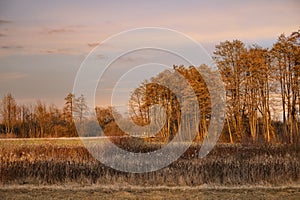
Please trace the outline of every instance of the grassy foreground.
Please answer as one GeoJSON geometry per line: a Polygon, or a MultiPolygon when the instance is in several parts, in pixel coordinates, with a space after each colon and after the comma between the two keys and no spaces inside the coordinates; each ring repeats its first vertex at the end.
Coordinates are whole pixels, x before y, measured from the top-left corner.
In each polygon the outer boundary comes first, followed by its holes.
{"type": "MultiPolygon", "coordinates": [[[[104,165],[92,157],[84,147],[79,139],[68,139],[64,140],[46,139],[32,140],[0,140],[0,183],[5,186],[14,185],[55,185],[78,184],[82,186],[92,185],[103,186],[109,185],[125,187],[132,186],[152,187],[155,186],[199,186],[203,185],[224,186],[259,185],[268,186],[299,185],[300,171],[300,150],[299,146],[276,145],[270,146],[255,146],[227,145],[221,144],[217,145],[209,155],[203,159],[196,158],[199,150],[199,145],[192,145],[182,157],[168,166],[158,171],[140,174],[127,173],[114,170],[104,165]]],[[[143,145],[125,141],[118,141],[119,145],[129,150],[150,151],[159,148],[160,144],[143,145]]]]}
{"type": "Polygon", "coordinates": [[[210,200],[214,199],[249,200],[257,199],[258,200],[272,200],[277,199],[298,200],[300,193],[300,188],[215,188],[211,189],[207,188],[164,188],[105,188],[89,187],[79,188],[57,187],[30,187],[32,188],[24,187],[11,187],[9,188],[0,188],[0,196],[6,199],[13,199],[17,200],[30,199],[81,199],[85,200],[112,199],[116,200],[133,199],[153,199],[157,200],[172,199],[189,199],[210,200]]]}

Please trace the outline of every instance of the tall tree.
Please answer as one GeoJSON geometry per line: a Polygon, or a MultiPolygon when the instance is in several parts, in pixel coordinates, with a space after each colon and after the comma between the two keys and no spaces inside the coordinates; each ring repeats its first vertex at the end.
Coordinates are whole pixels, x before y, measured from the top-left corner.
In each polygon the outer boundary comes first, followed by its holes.
{"type": "Polygon", "coordinates": [[[269,97],[270,99],[270,83],[271,79],[270,76],[272,72],[270,61],[269,53],[267,49],[262,48],[256,45],[254,45],[245,52],[242,57],[242,64],[245,71],[244,90],[244,94],[243,94],[245,105],[247,118],[248,118],[251,137],[254,143],[258,139],[259,127],[259,115],[262,116],[262,123],[263,127],[261,131],[266,141],[270,143],[272,132],[271,119],[269,97]]]}
{"type": "Polygon", "coordinates": [[[75,98],[74,94],[70,93],[65,97],[65,104],[63,109],[63,113],[65,124],[67,131],[66,135],[67,134],[69,136],[76,136],[76,130],[75,125],[73,120],[73,116],[74,108],[75,98]]]}
{"type": "Polygon", "coordinates": [[[46,137],[47,135],[47,127],[49,124],[49,113],[47,112],[47,108],[45,104],[40,101],[37,101],[37,103],[35,107],[35,113],[37,121],[37,122],[39,129],[39,133],[38,137],[46,137]]]}
{"type": "MultiPolygon", "coordinates": [[[[242,64],[242,55],[245,53],[246,49],[243,43],[238,40],[231,41],[233,42],[228,41],[222,42],[218,45],[216,45],[216,49],[214,53],[214,59],[222,76],[223,80],[225,84],[227,99],[227,117],[230,119],[227,122],[229,130],[231,130],[231,125],[228,123],[232,123],[233,131],[238,135],[236,136],[241,137],[244,131],[243,123],[243,119],[245,112],[245,106],[243,100],[243,82],[245,79],[245,71],[242,64]]],[[[232,136],[229,137],[232,138],[232,136]]]]}
{"type": "Polygon", "coordinates": [[[15,100],[11,94],[10,93],[3,97],[1,104],[2,105],[1,108],[0,112],[2,116],[3,124],[5,124],[5,132],[8,133],[13,133],[14,131],[14,126],[16,122],[17,114],[17,105],[15,100]]]}
{"type": "Polygon", "coordinates": [[[63,109],[64,113],[65,120],[70,124],[72,123],[73,119],[72,120],[73,109],[74,95],[71,93],[69,93],[65,98],[65,105],[63,109]]]}
{"type": "Polygon", "coordinates": [[[297,101],[299,101],[299,84],[300,58],[299,31],[286,38],[285,34],[280,35],[276,43],[274,44],[272,49],[273,63],[276,70],[276,77],[280,84],[280,90],[282,102],[283,118],[283,126],[284,135],[288,140],[288,142],[293,143],[299,137],[297,137],[299,130],[298,124],[299,122],[299,113],[297,114],[297,101]]]}
{"type": "Polygon", "coordinates": [[[77,128],[77,131],[79,131],[79,134],[83,134],[85,131],[85,121],[87,118],[88,107],[86,103],[85,99],[86,98],[82,95],[77,98],[75,98],[73,104],[74,104],[73,111],[74,120],[78,125],[76,126],[77,128]],[[81,129],[78,130],[78,128],[79,128],[81,129]]]}

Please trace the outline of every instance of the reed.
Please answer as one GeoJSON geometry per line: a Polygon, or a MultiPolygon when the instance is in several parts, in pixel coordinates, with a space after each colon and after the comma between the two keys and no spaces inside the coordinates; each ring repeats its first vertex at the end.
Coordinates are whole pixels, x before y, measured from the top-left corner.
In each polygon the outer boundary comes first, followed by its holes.
{"type": "MultiPolygon", "coordinates": [[[[179,159],[163,169],[153,172],[138,174],[121,172],[110,168],[95,160],[82,145],[74,145],[50,144],[19,145],[4,145],[0,146],[0,184],[62,184],[73,183],[85,185],[93,184],[102,185],[124,185],[157,186],[161,185],[168,186],[197,186],[205,184],[216,185],[282,185],[299,184],[300,170],[300,150],[299,146],[276,145],[266,146],[217,145],[209,155],[202,159],[196,157],[199,150],[199,145],[192,145],[179,159]]],[[[158,148],[159,144],[156,145],[138,146],[140,151],[150,151],[158,148]]],[[[127,149],[136,151],[135,147],[128,143],[124,143],[119,146],[128,145],[127,149]]]]}

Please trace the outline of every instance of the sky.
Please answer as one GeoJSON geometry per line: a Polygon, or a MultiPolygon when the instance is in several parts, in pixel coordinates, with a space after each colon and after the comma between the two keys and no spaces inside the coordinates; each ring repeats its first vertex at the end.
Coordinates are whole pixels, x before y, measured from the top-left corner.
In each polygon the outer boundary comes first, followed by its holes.
{"type": "MultiPolygon", "coordinates": [[[[161,27],[178,31],[192,38],[203,46],[209,54],[212,54],[215,45],[226,40],[240,39],[248,45],[256,43],[264,47],[271,47],[281,33],[288,35],[300,28],[300,1],[295,0],[277,1],[236,1],[232,0],[228,1],[139,1],[87,1],[65,0],[41,1],[27,0],[0,0],[0,98],[9,92],[16,98],[17,102],[27,104],[40,100],[48,104],[53,103],[62,108],[64,101],[64,97],[72,91],[75,78],[80,66],[88,54],[101,42],[123,31],[136,28],[149,27],[161,27]]],[[[99,94],[100,98],[108,98],[107,96],[99,94]]]]}

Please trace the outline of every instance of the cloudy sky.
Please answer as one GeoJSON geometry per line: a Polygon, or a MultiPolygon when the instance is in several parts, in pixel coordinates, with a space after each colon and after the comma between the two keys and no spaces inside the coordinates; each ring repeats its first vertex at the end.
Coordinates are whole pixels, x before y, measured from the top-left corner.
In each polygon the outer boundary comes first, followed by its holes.
{"type": "Polygon", "coordinates": [[[148,27],[162,27],[176,30],[185,34],[202,44],[209,53],[213,52],[214,45],[225,40],[239,39],[248,44],[257,43],[264,47],[270,47],[281,33],[289,34],[294,31],[299,29],[300,15],[300,2],[296,0],[276,1],[165,1],[82,1],[71,0],[67,1],[54,0],[50,1],[16,0],[0,0],[0,96],[3,96],[10,91],[20,103],[34,102],[39,99],[47,103],[54,103],[60,107],[64,104],[63,100],[67,93],[72,91],[75,76],[83,60],[94,47],[102,41],[122,31],[135,28],[148,27]]]}

